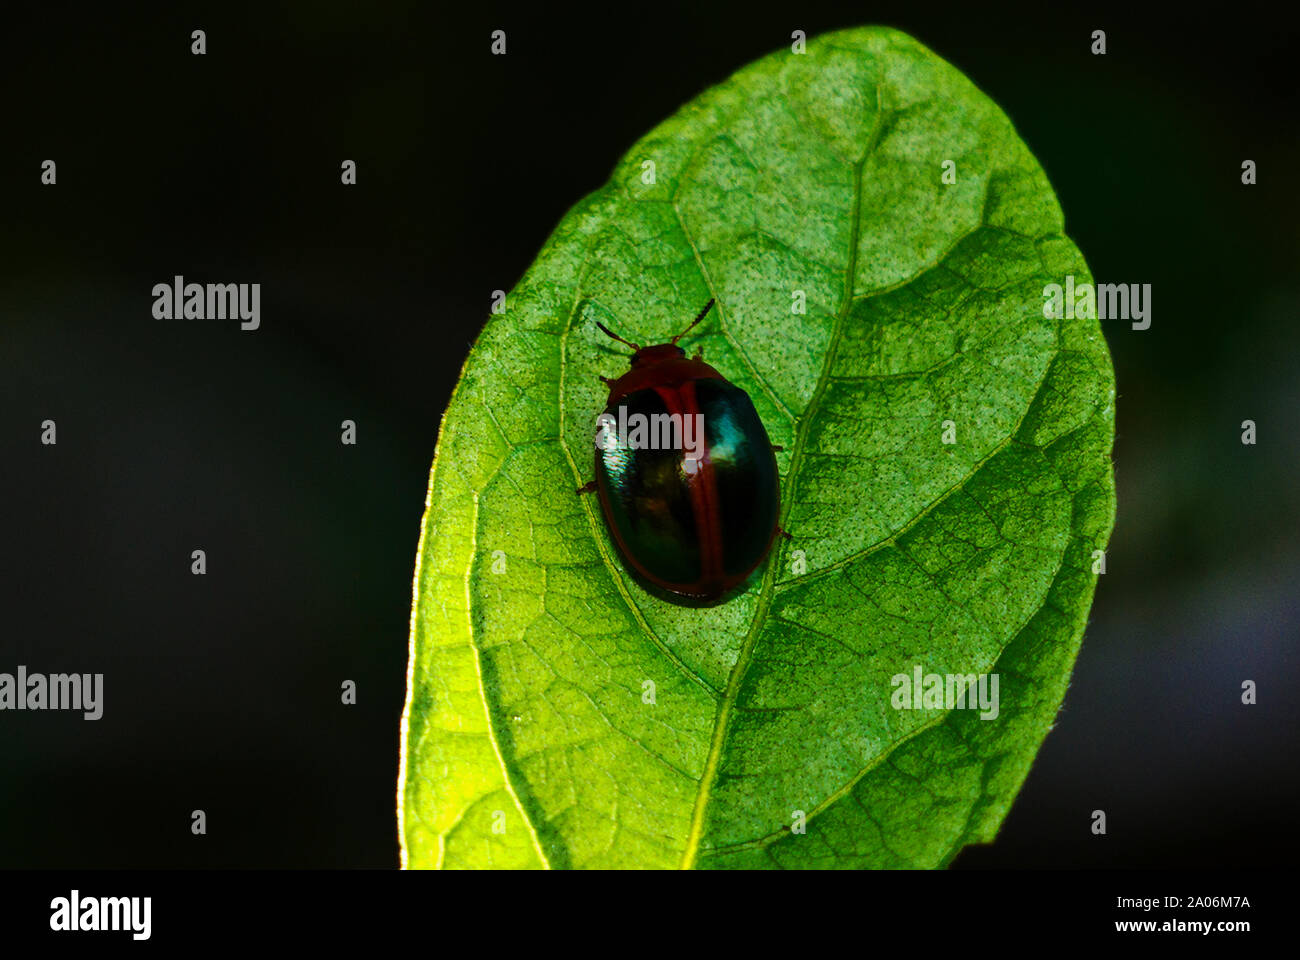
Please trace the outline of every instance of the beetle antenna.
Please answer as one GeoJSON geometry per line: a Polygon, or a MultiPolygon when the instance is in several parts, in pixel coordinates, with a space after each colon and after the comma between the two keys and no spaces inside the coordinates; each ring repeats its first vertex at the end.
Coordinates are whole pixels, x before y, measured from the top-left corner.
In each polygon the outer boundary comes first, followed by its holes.
{"type": "Polygon", "coordinates": [[[706,316],[714,304],[715,300],[711,297],[708,302],[689,325],[680,333],[673,337],[670,343],[675,345],[679,339],[688,332],[706,316]]]}
{"type": "Polygon", "coordinates": [[[596,321],[596,326],[600,328],[603,332],[613,339],[630,347],[635,351],[639,351],[641,349],[638,345],[623,338],[614,333],[598,321],[596,321]]]}

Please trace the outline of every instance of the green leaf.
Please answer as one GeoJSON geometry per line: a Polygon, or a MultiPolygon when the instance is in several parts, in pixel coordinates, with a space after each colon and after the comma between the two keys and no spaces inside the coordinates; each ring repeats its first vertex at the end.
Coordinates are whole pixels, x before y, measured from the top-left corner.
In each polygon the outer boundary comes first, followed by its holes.
{"type": "Polygon", "coordinates": [[[399,803],[404,862],[412,867],[933,867],[994,836],[1063,700],[1095,587],[1094,552],[1104,549],[1113,521],[1113,373],[1097,321],[1044,319],[1045,284],[1092,281],[1044,174],[1001,111],[950,65],[898,31],[864,27],[817,38],[803,55],[779,50],[702,95],[633,146],[604,187],[566,215],[472,351],[442,424],[418,554],[399,803]],[[593,473],[593,432],[606,395],[598,376],[622,373],[627,358],[593,326],[598,316],[638,343],[663,342],[713,296],[718,312],[688,340],[753,399],[780,453],[784,527],[792,532],[742,594],[717,608],[689,609],[651,598],[623,570],[594,499],[573,494],[593,473]],[[892,677],[922,673],[1000,676],[997,719],[970,709],[894,709],[892,677]],[[942,182],[945,160],[955,162],[956,184],[942,182]],[[802,290],[807,313],[791,312],[802,290]]]}

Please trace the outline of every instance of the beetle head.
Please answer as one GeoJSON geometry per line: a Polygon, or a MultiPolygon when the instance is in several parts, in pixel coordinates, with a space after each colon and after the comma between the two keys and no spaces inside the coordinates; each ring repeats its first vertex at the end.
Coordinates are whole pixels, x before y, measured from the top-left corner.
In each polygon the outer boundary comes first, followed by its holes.
{"type": "Polygon", "coordinates": [[[634,368],[650,366],[668,360],[679,359],[685,356],[685,351],[674,343],[667,343],[640,348],[631,356],[631,366],[634,368]]]}

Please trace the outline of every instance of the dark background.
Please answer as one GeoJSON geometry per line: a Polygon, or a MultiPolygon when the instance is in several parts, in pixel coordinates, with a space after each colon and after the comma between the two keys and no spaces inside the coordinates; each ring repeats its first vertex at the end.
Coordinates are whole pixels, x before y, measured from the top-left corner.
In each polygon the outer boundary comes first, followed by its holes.
{"type": "Polygon", "coordinates": [[[591,16],[545,9],[305,2],[261,5],[246,14],[191,3],[147,13],[49,5],[0,14],[0,524],[0,670],[104,672],[104,719],[57,712],[0,714],[0,867],[396,866],[394,809],[412,566],[439,417],[494,289],[511,289],[567,208],[598,186],[635,140],[701,90],[805,32],[882,22],[905,29],[958,67],[1006,111],[1056,187],[1072,235],[1101,281],[1154,284],[1151,330],[1106,325],[1118,377],[1118,524],[1067,703],[995,845],[966,851],[957,866],[1224,866],[1294,862],[1300,672],[1297,520],[1300,213],[1296,34],[1255,7],[1222,11],[1005,9],[945,4],[604,4],[591,16]],[[151,287],[179,273],[196,282],[261,282],[262,329],[243,334],[235,321],[153,320],[151,287]],[[1240,445],[1240,421],[1258,421],[1258,446],[1240,445]],[[343,418],[358,422],[358,446],[338,443],[343,418]],[[507,30],[508,55],[489,56],[489,34],[507,30]],[[1259,705],[1240,705],[1241,680],[1258,682],[1259,705]],[[1240,185],[1241,160],[1258,162],[1258,186],[1240,185]],[[58,446],[39,444],[43,419],[58,421],[58,446]],[[192,809],[208,812],[208,836],[190,835],[192,809]],[[1107,30],[1108,55],[1088,54],[1094,28],[1107,30]],[[1093,809],[1107,810],[1109,835],[1088,832],[1093,809]],[[39,184],[43,159],[58,162],[58,186],[39,184]],[[207,550],[208,576],[189,574],[194,548],[207,550]],[[342,160],[357,161],[358,186],[339,184],[342,160]],[[207,55],[190,55],[191,29],[207,31],[207,55]],[[339,704],[342,680],[357,681],[358,705],[339,704]]]}

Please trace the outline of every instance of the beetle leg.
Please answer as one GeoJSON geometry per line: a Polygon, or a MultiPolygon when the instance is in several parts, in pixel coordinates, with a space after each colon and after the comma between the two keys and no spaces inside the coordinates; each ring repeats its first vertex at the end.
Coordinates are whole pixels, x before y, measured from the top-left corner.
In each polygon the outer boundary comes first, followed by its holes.
{"type": "Polygon", "coordinates": [[[771,449],[775,452],[784,452],[784,447],[780,445],[772,444],[771,449]]]}
{"type": "Polygon", "coordinates": [[[615,382],[615,378],[609,378],[602,375],[598,375],[600,380],[607,385],[611,385],[615,382]]]}
{"type": "Polygon", "coordinates": [[[578,495],[595,492],[597,489],[597,481],[593,480],[574,491],[578,495]]]}
{"type": "Polygon", "coordinates": [[[702,360],[704,356],[704,351],[702,346],[699,346],[693,358],[697,360],[702,360]]]}
{"type": "Polygon", "coordinates": [[[792,541],[793,537],[791,533],[787,531],[782,527],[778,526],[778,534],[788,541],[792,541]]]}

